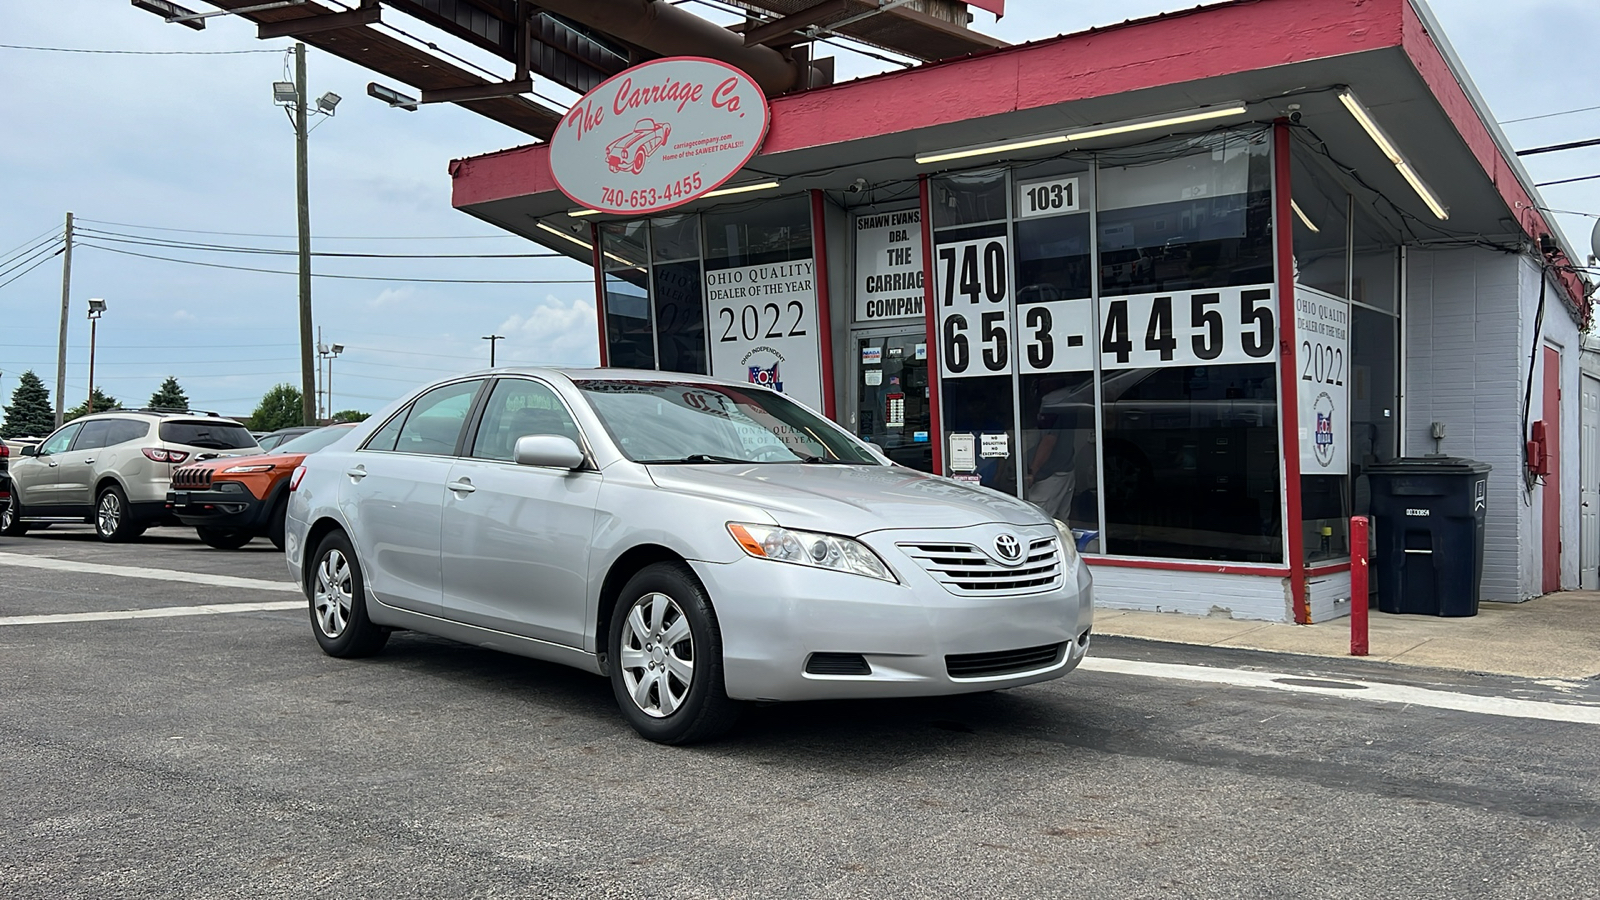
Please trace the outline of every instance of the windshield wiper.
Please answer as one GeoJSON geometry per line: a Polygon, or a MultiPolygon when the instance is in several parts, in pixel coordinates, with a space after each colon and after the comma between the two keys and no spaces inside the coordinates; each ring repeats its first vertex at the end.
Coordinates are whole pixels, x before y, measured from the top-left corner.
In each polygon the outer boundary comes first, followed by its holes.
{"type": "Polygon", "coordinates": [[[648,460],[642,461],[646,464],[697,463],[722,463],[745,464],[751,463],[751,460],[701,453],[695,453],[676,459],[666,459],[648,460]]]}

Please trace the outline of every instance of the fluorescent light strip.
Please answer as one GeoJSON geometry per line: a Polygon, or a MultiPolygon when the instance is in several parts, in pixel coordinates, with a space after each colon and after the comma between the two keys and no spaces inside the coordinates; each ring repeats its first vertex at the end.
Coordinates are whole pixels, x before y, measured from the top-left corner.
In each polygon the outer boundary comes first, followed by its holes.
{"type": "Polygon", "coordinates": [[[602,211],[598,210],[585,208],[578,208],[567,211],[567,215],[574,218],[595,215],[599,214],[602,211]]]}
{"type": "Polygon", "coordinates": [[[781,182],[775,180],[723,188],[708,192],[701,196],[708,197],[713,197],[779,188],[781,182]]]}
{"type": "Polygon", "coordinates": [[[568,234],[543,222],[536,222],[537,227],[547,232],[558,236],[582,247],[592,252],[593,248],[592,244],[568,234]]]}
{"type": "Polygon", "coordinates": [[[1077,141],[1137,131],[1191,123],[1242,114],[1249,108],[1243,103],[1234,103],[1222,107],[1206,108],[1189,113],[1146,120],[1110,125],[1085,131],[1068,133],[1067,140],[1077,141]]]}
{"type": "Polygon", "coordinates": [[[1438,219],[1446,221],[1449,217],[1448,212],[1433,192],[1421,179],[1366,109],[1349,90],[1343,90],[1338,97],[1352,116],[1394,166],[1418,196],[1438,219]]]}
{"type": "Polygon", "coordinates": [[[918,155],[915,160],[919,164],[925,164],[1031,148],[1066,142],[1068,137],[1061,135],[1005,144],[925,155],[918,155]]]}
{"type": "Polygon", "coordinates": [[[922,155],[915,157],[918,165],[1033,148],[1043,146],[1184,124],[1243,114],[1248,110],[1247,105],[1241,102],[1218,107],[1209,107],[1192,112],[1147,119],[1129,121],[1066,134],[996,145],[922,155]]]}
{"type": "Polygon", "coordinates": [[[1320,233],[1320,229],[1314,224],[1299,206],[1297,202],[1291,199],[1290,204],[1292,209],[1304,225],[1313,233],[1320,233]]]}

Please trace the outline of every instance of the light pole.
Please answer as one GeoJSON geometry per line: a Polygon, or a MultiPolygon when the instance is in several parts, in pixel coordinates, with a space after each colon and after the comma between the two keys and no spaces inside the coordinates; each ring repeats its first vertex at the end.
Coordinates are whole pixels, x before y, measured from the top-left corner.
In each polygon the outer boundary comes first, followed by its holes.
{"type": "MultiPolygon", "coordinates": [[[[274,102],[288,110],[296,138],[296,176],[298,229],[299,321],[302,379],[302,415],[305,424],[314,424],[317,418],[316,401],[316,375],[313,353],[312,324],[307,142],[309,136],[307,99],[306,50],[303,42],[296,42],[289,52],[294,58],[294,80],[273,82],[274,102]]],[[[332,116],[341,98],[330,91],[317,99],[315,113],[332,116]]]]}
{"type": "Polygon", "coordinates": [[[86,403],[86,414],[92,414],[96,411],[94,405],[94,367],[96,351],[97,325],[98,320],[103,314],[106,308],[104,299],[91,297],[88,301],[88,318],[91,323],[91,342],[89,358],[88,383],[88,393],[86,403]]]}
{"type": "Polygon", "coordinates": [[[326,361],[326,366],[323,391],[325,399],[327,418],[331,419],[333,415],[332,372],[332,362],[341,353],[344,348],[342,344],[335,343],[331,345],[324,344],[319,341],[317,350],[319,358],[326,361]]]}
{"type": "Polygon", "coordinates": [[[490,342],[491,351],[490,352],[490,368],[495,367],[495,352],[498,341],[506,338],[497,334],[492,334],[481,338],[490,342]]]}

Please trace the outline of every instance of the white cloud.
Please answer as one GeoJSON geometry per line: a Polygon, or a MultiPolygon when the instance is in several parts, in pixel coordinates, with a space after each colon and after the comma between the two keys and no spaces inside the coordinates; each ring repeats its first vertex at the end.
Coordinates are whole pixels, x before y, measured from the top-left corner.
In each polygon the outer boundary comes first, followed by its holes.
{"type": "Polygon", "coordinates": [[[598,341],[595,306],[591,301],[579,299],[568,302],[547,294],[528,314],[513,314],[502,322],[497,331],[508,338],[501,350],[504,359],[519,363],[579,366],[598,364],[598,341]]]}

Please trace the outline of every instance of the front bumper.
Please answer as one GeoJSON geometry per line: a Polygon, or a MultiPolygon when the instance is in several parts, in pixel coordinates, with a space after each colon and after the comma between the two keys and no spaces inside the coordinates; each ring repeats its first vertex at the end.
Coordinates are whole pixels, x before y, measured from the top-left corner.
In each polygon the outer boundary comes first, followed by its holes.
{"type": "Polygon", "coordinates": [[[257,498],[247,490],[228,491],[214,490],[168,490],[165,509],[185,526],[221,528],[263,532],[267,526],[268,503],[257,498]]]}
{"type": "Polygon", "coordinates": [[[896,564],[902,584],[747,557],[730,564],[692,563],[714,604],[723,643],[725,690],[734,699],[791,701],[819,699],[908,697],[980,692],[1056,679],[1076,668],[1088,650],[1092,620],[1092,583],[1082,562],[1065,572],[1059,588],[1041,593],[975,598],[954,595],[922,571],[896,564]],[[1027,667],[972,677],[951,676],[949,655],[1001,655],[1026,648],[1045,652],[1027,667]],[[813,674],[805,671],[813,654],[859,654],[871,671],[865,674],[813,674]]]}

